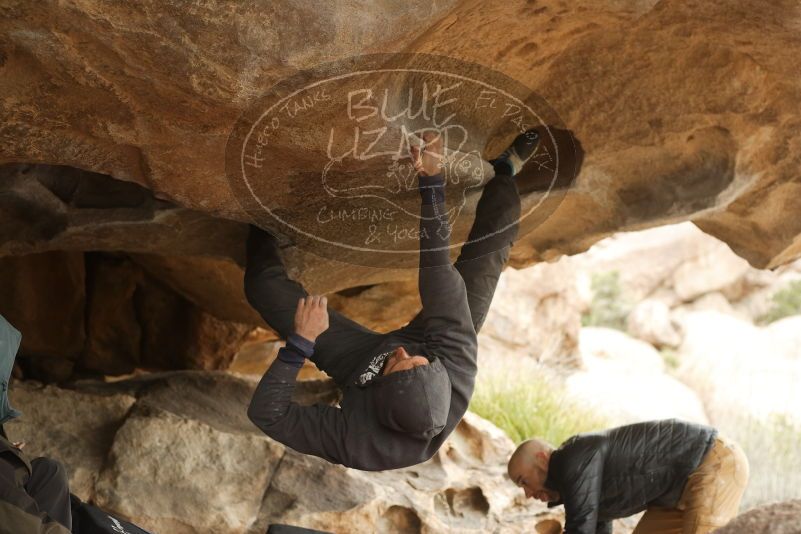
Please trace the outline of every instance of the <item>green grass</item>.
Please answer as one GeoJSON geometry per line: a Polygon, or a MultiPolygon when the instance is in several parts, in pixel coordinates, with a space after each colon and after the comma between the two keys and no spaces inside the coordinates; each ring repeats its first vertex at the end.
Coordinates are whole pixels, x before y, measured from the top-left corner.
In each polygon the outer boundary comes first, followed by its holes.
{"type": "Polygon", "coordinates": [[[772,306],[763,316],[759,317],[758,322],[762,324],[768,324],[786,317],[801,314],[801,279],[788,283],[788,286],[776,292],[772,297],[772,306]]]}
{"type": "Polygon", "coordinates": [[[565,395],[555,378],[550,380],[542,371],[533,370],[522,364],[514,373],[497,373],[479,378],[470,406],[470,410],[493,423],[505,432],[516,444],[533,437],[539,437],[557,446],[573,435],[582,432],[602,429],[608,426],[607,422],[588,408],[580,406],[565,395]]]}
{"type": "Polygon", "coordinates": [[[622,331],[626,331],[626,320],[632,308],[631,303],[624,297],[620,282],[618,270],[604,273],[597,273],[592,276],[591,285],[593,296],[589,311],[582,316],[582,326],[599,326],[617,329],[622,331]]]}

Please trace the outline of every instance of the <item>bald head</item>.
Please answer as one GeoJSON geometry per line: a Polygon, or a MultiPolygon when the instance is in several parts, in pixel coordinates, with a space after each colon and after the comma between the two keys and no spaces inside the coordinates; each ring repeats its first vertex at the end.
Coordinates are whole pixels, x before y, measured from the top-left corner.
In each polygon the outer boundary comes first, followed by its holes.
{"type": "Polygon", "coordinates": [[[533,497],[544,502],[552,500],[558,500],[558,494],[545,488],[544,484],[547,477],[549,460],[554,447],[550,443],[537,438],[522,442],[514,452],[509,461],[507,468],[509,477],[518,486],[523,488],[527,497],[533,497]]]}
{"type": "Polygon", "coordinates": [[[538,438],[533,438],[523,442],[518,446],[509,460],[508,467],[510,471],[513,465],[525,466],[534,463],[539,453],[546,453],[549,455],[554,448],[547,442],[538,438]]]}

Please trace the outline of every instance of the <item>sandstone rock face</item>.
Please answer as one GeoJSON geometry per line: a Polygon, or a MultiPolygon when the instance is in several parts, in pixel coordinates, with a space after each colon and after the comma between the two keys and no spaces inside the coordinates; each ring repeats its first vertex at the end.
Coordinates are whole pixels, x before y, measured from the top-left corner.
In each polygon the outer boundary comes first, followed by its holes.
{"type": "Polygon", "coordinates": [[[139,368],[162,369],[226,369],[253,326],[244,323],[220,319],[182,296],[168,285],[157,280],[129,257],[118,253],[53,252],[0,257],[0,312],[24,334],[18,364],[27,377],[50,382],[64,382],[77,374],[122,375],[139,368]]]}
{"type": "Polygon", "coordinates": [[[51,380],[65,379],[72,373],[75,362],[83,350],[86,336],[85,331],[84,309],[86,305],[84,255],[76,252],[51,252],[21,257],[0,257],[0,313],[23,333],[19,362],[30,372],[46,376],[51,380]]]}
{"type": "MultiPolygon", "coordinates": [[[[263,533],[270,523],[283,522],[342,533],[361,532],[529,532],[534,524],[546,518],[564,520],[557,512],[544,510],[542,506],[524,501],[522,493],[505,475],[505,464],[514,447],[508,437],[488,422],[469,412],[437,455],[429,461],[406,469],[374,473],[359,472],[291,451],[267,438],[246,419],[246,408],[256,382],[214,372],[177,372],[146,375],[114,383],[83,381],[70,390],[15,381],[9,395],[24,415],[6,428],[12,439],[26,441],[29,454],[53,456],[66,464],[73,490],[81,497],[124,516],[154,532],[189,533],[263,533]]],[[[306,404],[338,401],[330,382],[303,382],[296,393],[296,401],[306,404]]]]}
{"type": "Polygon", "coordinates": [[[232,260],[221,258],[211,258],[200,256],[163,255],[147,254],[133,254],[132,259],[154,278],[166,285],[190,302],[222,319],[255,325],[263,325],[262,317],[247,303],[243,287],[244,270],[232,260]]]}
{"type": "Polygon", "coordinates": [[[244,324],[220,320],[155,281],[146,279],[137,288],[134,301],[138,323],[142,325],[141,365],[145,367],[180,369],[227,369],[246,336],[253,329],[244,324]]]}
{"type": "MultiPolygon", "coordinates": [[[[522,270],[507,269],[502,275],[497,287],[490,312],[481,330],[481,336],[492,338],[505,346],[507,350],[531,357],[545,364],[569,367],[578,365],[578,338],[580,326],[580,303],[576,285],[576,273],[569,261],[561,261],[554,263],[544,263],[522,270]]],[[[496,352],[489,350],[488,355],[496,352]]]]}
{"type": "MultiPolygon", "coordinates": [[[[776,266],[799,257],[801,225],[797,217],[801,194],[797,181],[799,82],[794,61],[801,46],[796,34],[800,16],[793,2],[710,1],[705,3],[590,1],[509,2],[495,8],[496,23],[488,23],[479,0],[403,4],[358,2],[314,11],[294,0],[285,0],[255,14],[245,8],[181,10],[99,6],[90,2],[42,9],[21,1],[4,6],[0,48],[2,138],[0,163],[38,165],[6,168],[2,254],[21,254],[56,249],[106,250],[242,259],[243,222],[250,220],[225,181],[224,154],[226,139],[238,116],[264,89],[287,76],[322,62],[371,51],[434,53],[485,64],[523,82],[549,102],[589,153],[579,180],[552,216],[523,238],[512,255],[516,266],[581,251],[608,233],[691,219],[702,229],[718,237],[755,266],[776,266]],[[103,185],[103,174],[142,188],[103,185]],[[418,22],[411,31],[407,20],[410,12],[418,22]]],[[[307,273],[306,282],[323,292],[413,278],[413,272],[340,265],[318,270],[320,261],[289,250],[288,267],[307,273]]],[[[272,158],[276,182],[300,167],[318,169],[323,162],[298,130],[272,158]]],[[[315,216],[296,203],[289,208],[302,217],[315,216]]],[[[248,310],[235,309],[236,317],[218,317],[242,322],[248,310]]],[[[199,292],[196,299],[209,301],[211,293],[199,292]]],[[[497,142],[482,156],[494,157],[497,142]]]]}
{"type": "Polygon", "coordinates": [[[96,486],[96,501],[100,506],[115,510],[128,517],[134,517],[147,528],[164,532],[186,533],[203,532],[243,532],[255,519],[261,504],[256,496],[262,495],[281,457],[283,447],[254,435],[220,432],[201,422],[183,419],[168,412],[152,412],[146,413],[133,412],[118,432],[109,454],[109,467],[104,470],[96,486]]]}
{"type": "Polygon", "coordinates": [[[708,423],[704,406],[696,393],[677,379],[665,373],[665,365],[661,356],[652,346],[642,341],[634,339],[621,332],[606,328],[586,327],[581,330],[580,339],[581,358],[583,369],[567,376],[565,382],[567,393],[583,405],[592,406],[594,411],[604,415],[612,425],[621,425],[650,420],[675,417],[704,424],[708,423]]]}
{"type": "Polygon", "coordinates": [[[133,298],[142,277],[141,271],[123,258],[97,257],[92,263],[90,297],[87,313],[88,322],[87,326],[88,342],[81,359],[81,366],[88,370],[110,375],[130,373],[141,359],[140,351],[142,334],[140,325],[137,319],[133,298]]]}
{"type": "Polygon", "coordinates": [[[636,305],[627,317],[627,331],[636,338],[650,343],[658,347],[675,347],[680,344],[681,338],[670,316],[670,310],[664,302],[653,299],[647,299],[636,305]]]}
{"type": "Polygon", "coordinates": [[[26,451],[31,457],[46,456],[57,458],[66,464],[69,470],[71,491],[84,500],[92,498],[98,478],[105,464],[109,449],[115,441],[116,432],[125,420],[136,399],[125,393],[116,393],[104,397],[49,386],[43,387],[34,383],[16,382],[13,388],[13,400],[23,412],[23,416],[8,424],[7,429],[9,435],[26,443],[26,451]]]}

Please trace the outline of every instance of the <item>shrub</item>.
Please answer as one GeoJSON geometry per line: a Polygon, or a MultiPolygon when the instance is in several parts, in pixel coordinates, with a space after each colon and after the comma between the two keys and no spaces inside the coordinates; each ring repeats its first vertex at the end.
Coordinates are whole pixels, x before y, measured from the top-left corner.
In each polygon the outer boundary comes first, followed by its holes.
{"type": "Polygon", "coordinates": [[[586,407],[579,405],[567,397],[556,378],[549,378],[546,372],[529,369],[522,366],[513,373],[497,373],[479,378],[470,406],[470,410],[493,423],[501,429],[517,444],[532,437],[540,437],[557,446],[572,435],[582,432],[602,429],[608,426],[605,420],[586,407]]]}
{"type": "Polygon", "coordinates": [[[758,319],[758,323],[767,324],[789,316],[801,314],[801,279],[788,283],[788,286],[776,292],[772,297],[772,306],[768,311],[758,319]]]}
{"type": "Polygon", "coordinates": [[[592,276],[591,287],[593,296],[589,311],[582,316],[582,326],[598,326],[614,328],[622,331],[626,331],[626,320],[633,306],[624,297],[621,289],[618,270],[604,273],[597,273],[592,276]]]}

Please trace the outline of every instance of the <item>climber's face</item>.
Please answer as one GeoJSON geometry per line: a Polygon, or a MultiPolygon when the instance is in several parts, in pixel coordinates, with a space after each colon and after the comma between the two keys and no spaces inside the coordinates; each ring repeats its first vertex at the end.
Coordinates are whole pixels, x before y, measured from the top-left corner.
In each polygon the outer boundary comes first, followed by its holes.
{"type": "Polygon", "coordinates": [[[398,347],[386,361],[384,367],[382,374],[387,375],[392,373],[411,369],[414,367],[430,364],[426,357],[417,355],[411,355],[402,347],[398,347]]]}

